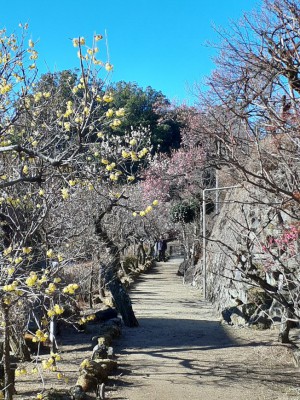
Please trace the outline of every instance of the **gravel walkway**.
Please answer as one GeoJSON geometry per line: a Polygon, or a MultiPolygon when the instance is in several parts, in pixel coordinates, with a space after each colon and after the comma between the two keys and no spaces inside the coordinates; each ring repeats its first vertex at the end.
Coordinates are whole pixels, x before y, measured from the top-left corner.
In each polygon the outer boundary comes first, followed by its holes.
{"type": "Polygon", "coordinates": [[[219,319],[208,302],[202,300],[198,289],[182,285],[182,278],[175,276],[181,259],[173,259],[166,263],[160,263],[150,272],[142,276],[131,292],[134,309],[140,324],[139,328],[125,328],[122,337],[114,348],[119,357],[120,369],[115,388],[108,393],[108,398],[118,400],[184,400],[188,399],[197,400],[201,399],[210,400],[271,400],[300,399],[299,371],[293,365],[290,347],[276,343],[277,332],[273,331],[257,331],[246,328],[238,329],[220,324],[219,319]]]}

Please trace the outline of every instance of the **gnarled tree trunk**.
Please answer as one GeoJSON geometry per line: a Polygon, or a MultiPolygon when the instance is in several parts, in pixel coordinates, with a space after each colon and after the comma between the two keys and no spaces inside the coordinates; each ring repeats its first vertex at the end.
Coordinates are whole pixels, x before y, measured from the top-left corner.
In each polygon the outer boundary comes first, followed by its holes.
{"type": "Polygon", "coordinates": [[[95,220],[95,232],[101,241],[101,242],[105,243],[107,249],[111,260],[109,265],[106,265],[105,272],[105,285],[109,288],[118,311],[121,315],[125,325],[129,327],[133,327],[138,326],[138,322],[134,314],[130,298],[126,290],[117,276],[117,271],[121,265],[120,258],[120,252],[118,247],[112,240],[108,235],[102,223],[104,216],[111,211],[114,205],[112,202],[111,205],[99,215],[95,220]]]}

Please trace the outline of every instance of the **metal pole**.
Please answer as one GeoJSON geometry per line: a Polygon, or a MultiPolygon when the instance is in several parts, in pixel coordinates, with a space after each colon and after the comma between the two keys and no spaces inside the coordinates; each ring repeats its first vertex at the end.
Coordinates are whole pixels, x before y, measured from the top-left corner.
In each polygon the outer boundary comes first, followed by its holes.
{"type": "Polygon", "coordinates": [[[205,191],[207,189],[204,189],[203,192],[202,211],[203,216],[202,220],[203,236],[203,298],[206,299],[206,210],[205,191]]]}
{"type": "Polygon", "coordinates": [[[243,186],[237,185],[233,186],[212,188],[207,188],[203,190],[202,210],[203,216],[202,220],[203,226],[202,225],[203,243],[203,296],[204,300],[206,299],[207,295],[207,262],[206,257],[207,259],[206,252],[206,201],[205,196],[206,192],[211,191],[227,190],[229,189],[240,188],[243,186]]]}

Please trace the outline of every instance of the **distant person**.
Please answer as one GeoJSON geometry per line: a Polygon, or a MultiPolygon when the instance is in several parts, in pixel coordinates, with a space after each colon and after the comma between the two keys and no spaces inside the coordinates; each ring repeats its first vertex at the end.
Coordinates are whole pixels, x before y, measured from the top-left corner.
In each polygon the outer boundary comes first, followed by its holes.
{"type": "Polygon", "coordinates": [[[165,255],[167,248],[167,243],[165,239],[162,238],[161,237],[157,243],[158,259],[158,261],[166,261],[166,253],[165,255]]]}
{"type": "Polygon", "coordinates": [[[153,254],[155,259],[158,260],[159,254],[159,248],[158,250],[159,244],[158,246],[159,240],[156,239],[155,241],[154,248],[154,254],[153,254]]]}

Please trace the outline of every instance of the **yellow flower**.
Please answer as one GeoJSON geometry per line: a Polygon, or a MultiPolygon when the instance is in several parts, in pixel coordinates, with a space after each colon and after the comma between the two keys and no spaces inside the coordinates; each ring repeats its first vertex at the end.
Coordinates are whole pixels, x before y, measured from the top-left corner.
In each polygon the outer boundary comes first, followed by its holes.
{"type": "Polygon", "coordinates": [[[122,150],[122,157],[125,158],[125,159],[130,157],[130,153],[129,153],[124,150],[122,150]]]}
{"type": "Polygon", "coordinates": [[[103,100],[108,103],[113,101],[113,96],[110,94],[106,94],[103,96],[103,100]]]}
{"type": "Polygon", "coordinates": [[[103,36],[100,34],[96,34],[94,37],[95,41],[98,41],[103,39],[103,36]]]}
{"type": "Polygon", "coordinates": [[[138,213],[134,212],[131,214],[135,217],[138,215],[136,214],[138,213]]]}
{"type": "Polygon", "coordinates": [[[70,284],[64,288],[63,289],[63,293],[73,294],[75,293],[75,289],[76,291],[79,287],[79,285],[77,284],[70,284]]]}
{"type": "Polygon", "coordinates": [[[112,127],[116,127],[120,126],[122,122],[118,119],[114,119],[112,123],[109,125],[112,127]]]}
{"type": "Polygon", "coordinates": [[[106,111],[106,116],[109,118],[113,116],[114,112],[113,109],[108,109],[107,113],[106,111]]]}
{"type": "Polygon", "coordinates": [[[116,174],[111,174],[110,176],[110,180],[115,181],[119,180],[118,179],[118,175],[116,174]]]}
{"type": "Polygon", "coordinates": [[[75,186],[76,185],[76,181],[74,180],[69,180],[69,182],[68,182],[70,186],[75,186]]]}
{"type": "Polygon", "coordinates": [[[157,206],[159,204],[158,200],[154,200],[152,204],[155,206],[157,206]]]}
{"type": "Polygon", "coordinates": [[[64,200],[68,199],[69,197],[69,192],[67,188],[63,188],[62,190],[61,188],[61,193],[64,200]]]}
{"type": "Polygon", "coordinates": [[[98,138],[103,138],[104,136],[103,132],[98,132],[97,135],[98,138]]]}
{"type": "Polygon", "coordinates": [[[108,72],[112,70],[113,69],[113,65],[111,65],[111,64],[107,62],[105,65],[105,68],[108,72]]]}
{"type": "Polygon", "coordinates": [[[44,189],[40,189],[39,194],[40,196],[44,196],[45,194],[45,190],[44,189]]]}
{"type": "Polygon", "coordinates": [[[13,250],[11,246],[7,248],[3,251],[3,253],[5,256],[10,254],[12,251],[13,250]]]}
{"type": "Polygon", "coordinates": [[[81,368],[85,368],[90,366],[90,361],[87,359],[85,359],[81,362],[80,366],[81,368]]]}
{"type": "Polygon", "coordinates": [[[28,43],[29,47],[32,48],[34,47],[34,42],[30,39],[28,43]]]}
{"type": "Polygon", "coordinates": [[[48,294],[52,294],[56,289],[56,285],[53,283],[49,283],[47,290],[46,288],[46,293],[48,294]]]}
{"type": "Polygon", "coordinates": [[[54,278],[53,282],[56,283],[60,283],[61,282],[61,278],[57,277],[55,278],[54,278]]]}
{"type": "Polygon", "coordinates": [[[26,165],[24,165],[22,170],[25,175],[28,174],[29,170],[28,166],[26,165]]]}
{"type": "Polygon", "coordinates": [[[79,42],[78,38],[75,38],[72,40],[73,44],[74,47],[78,47],[79,43],[79,42]]]}
{"type": "Polygon", "coordinates": [[[55,313],[55,314],[59,315],[63,313],[64,311],[63,307],[59,306],[61,305],[55,304],[53,308],[55,313]]]}
{"type": "Polygon", "coordinates": [[[131,139],[129,143],[130,143],[131,146],[133,146],[137,144],[137,143],[136,139],[131,139]]]}
{"type": "Polygon", "coordinates": [[[54,254],[53,249],[49,249],[46,254],[48,258],[49,256],[49,258],[53,257],[54,254]]]}
{"type": "Polygon", "coordinates": [[[65,122],[64,125],[64,127],[67,132],[70,131],[71,127],[71,126],[70,122],[65,122]]]}
{"type": "Polygon", "coordinates": [[[25,282],[28,287],[33,287],[35,285],[38,278],[38,277],[35,272],[32,272],[28,278],[27,278],[25,282]]]}
{"type": "Polygon", "coordinates": [[[43,399],[43,397],[42,393],[38,393],[36,397],[36,399],[41,400],[43,399]]]}
{"type": "Polygon", "coordinates": [[[48,317],[50,317],[50,318],[54,316],[55,315],[55,311],[53,310],[48,310],[47,313],[48,317]]]}
{"type": "Polygon", "coordinates": [[[140,213],[139,213],[141,217],[145,216],[146,215],[145,211],[140,211],[140,213]]]}
{"type": "Polygon", "coordinates": [[[135,152],[133,151],[131,151],[130,154],[132,161],[138,161],[138,158],[135,152]]]}
{"type": "Polygon", "coordinates": [[[124,108],[121,108],[116,111],[116,116],[120,117],[125,115],[125,111],[124,108]]]}
{"type": "Polygon", "coordinates": [[[23,247],[23,249],[22,249],[24,254],[28,254],[32,251],[32,247],[23,247]]]}
{"type": "Polygon", "coordinates": [[[20,256],[16,258],[14,262],[16,263],[14,264],[20,264],[22,261],[23,260],[21,256],[20,256]]]}
{"type": "Polygon", "coordinates": [[[15,271],[15,268],[13,267],[11,267],[7,269],[7,272],[10,277],[15,271]]]}

